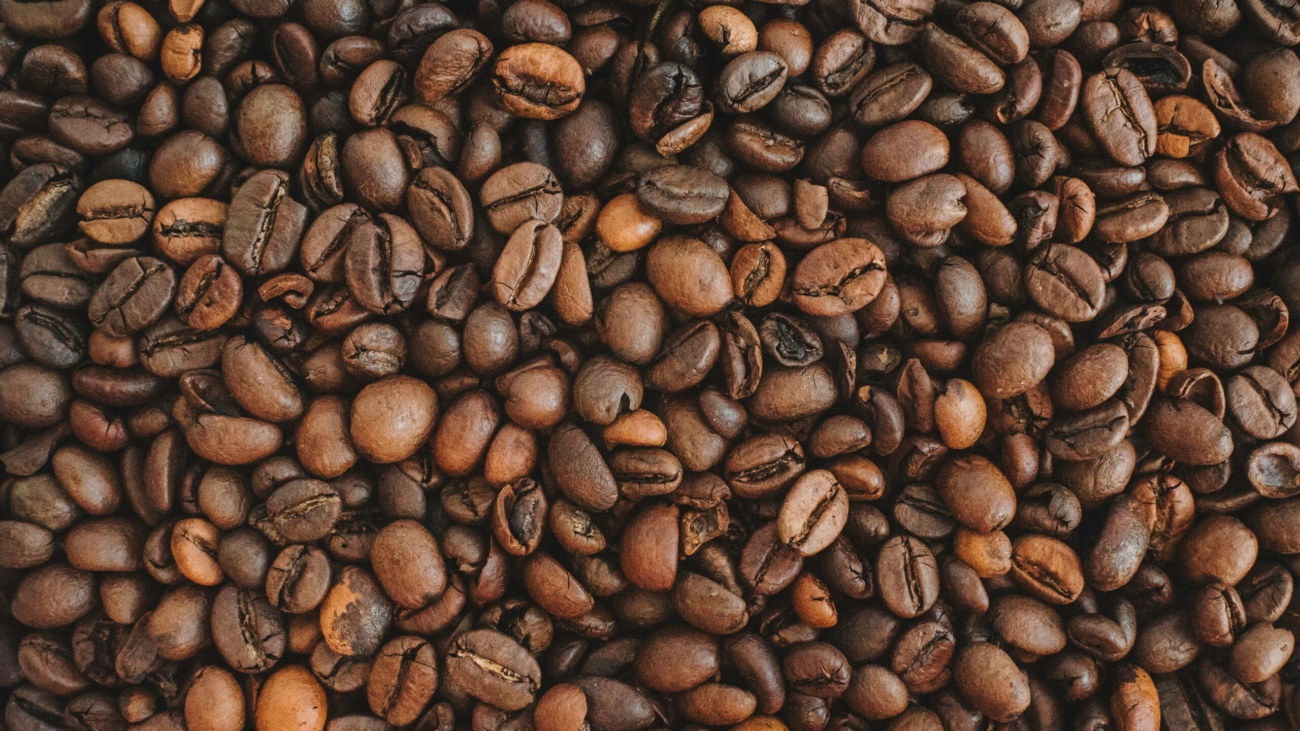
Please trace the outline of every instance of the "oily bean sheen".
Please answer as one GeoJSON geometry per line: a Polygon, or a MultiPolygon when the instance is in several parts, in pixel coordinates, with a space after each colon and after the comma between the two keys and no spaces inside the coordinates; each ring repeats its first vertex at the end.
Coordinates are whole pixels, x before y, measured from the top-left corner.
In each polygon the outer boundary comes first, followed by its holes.
{"type": "Polygon", "coordinates": [[[0,0],[0,675],[6,731],[1223,731],[1295,730],[1300,532],[1300,342],[1289,313],[1300,306],[1300,260],[1291,244],[1300,207],[1300,9],[1295,0],[835,0],[656,2],[365,0],[0,0]]]}

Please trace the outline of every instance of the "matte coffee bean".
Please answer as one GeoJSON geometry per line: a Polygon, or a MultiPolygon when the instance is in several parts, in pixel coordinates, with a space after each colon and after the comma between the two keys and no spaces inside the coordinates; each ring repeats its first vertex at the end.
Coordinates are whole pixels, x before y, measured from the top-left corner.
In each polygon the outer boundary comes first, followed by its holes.
{"type": "Polygon", "coordinates": [[[236,314],[237,303],[242,299],[242,281],[237,273],[218,256],[213,253],[201,257],[194,262],[181,278],[175,304],[178,314],[188,326],[198,330],[211,330],[221,326],[236,314]]]}
{"type": "Polygon", "coordinates": [[[1272,143],[1256,134],[1247,132],[1231,137],[1216,155],[1214,170],[1215,181],[1224,200],[1232,211],[1249,220],[1265,220],[1276,213],[1281,196],[1297,189],[1295,178],[1287,165],[1279,164],[1279,153],[1272,143]]]}
{"type": "Polygon", "coordinates": [[[135,257],[122,262],[113,270],[96,291],[89,303],[88,315],[92,324],[106,334],[120,337],[137,333],[150,325],[160,317],[170,305],[176,290],[176,276],[174,271],[162,261],[151,257],[135,257]]]}
{"type": "Polygon", "coordinates": [[[504,710],[517,710],[530,704],[538,691],[542,674],[535,659],[509,637],[493,630],[475,630],[459,636],[447,653],[447,671],[451,678],[471,696],[488,700],[504,710]]]}
{"type": "Polygon", "coordinates": [[[1133,74],[1124,69],[1113,69],[1104,73],[1089,77],[1084,84],[1081,96],[1084,111],[1098,141],[1114,160],[1127,165],[1138,165],[1154,154],[1157,141],[1156,118],[1147,92],[1133,74]]]}
{"type": "Polygon", "coordinates": [[[805,555],[812,555],[818,553],[830,544],[843,528],[848,516],[848,496],[833,474],[824,470],[815,470],[802,475],[792,486],[783,503],[777,519],[778,532],[782,540],[805,555]]]}
{"type": "Polygon", "coordinates": [[[471,212],[471,199],[463,184],[443,168],[431,167],[423,169],[407,190],[407,203],[412,215],[412,221],[426,243],[442,250],[458,250],[465,247],[473,234],[474,219],[471,212]]]}
{"type": "Polygon", "coordinates": [[[275,666],[284,653],[286,640],[282,614],[268,603],[262,590],[242,589],[229,584],[218,592],[212,604],[212,639],[224,660],[235,670],[246,673],[261,672],[275,666]],[[247,635],[242,629],[246,627],[251,629],[247,635]]]}
{"type": "Polygon", "coordinates": [[[307,209],[289,196],[289,176],[281,172],[268,170],[257,173],[241,185],[228,207],[222,240],[222,254],[242,275],[255,276],[280,271],[288,265],[296,252],[306,221],[307,209]]]}
{"type": "Polygon", "coordinates": [[[392,639],[380,650],[372,667],[367,684],[367,699],[373,712],[390,723],[401,724],[414,722],[428,703],[437,687],[438,669],[433,645],[423,639],[409,635],[392,639]]]}
{"type": "Polygon", "coordinates": [[[795,302],[804,311],[810,314],[824,316],[852,313],[867,305],[880,293],[885,277],[884,256],[875,245],[865,239],[840,239],[821,246],[809,253],[796,268],[793,281],[795,302]]]}
{"type": "Polygon", "coordinates": [[[288,547],[282,551],[271,565],[266,584],[268,598],[278,609],[293,614],[301,614],[317,607],[323,599],[329,587],[330,571],[327,555],[319,549],[297,545],[288,547]]]}
{"type": "Polygon", "coordinates": [[[372,312],[388,314],[403,311],[413,302],[423,272],[424,254],[418,235],[412,226],[403,219],[391,214],[384,213],[368,221],[360,222],[349,231],[345,264],[345,276],[349,289],[360,305],[372,312]]]}
{"type": "Polygon", "coordinates": [[[491,224],[501,234],[511,234],[521,224],[530,218],[550,222],[558,216],[563,200],[563,195],[558,181],[550,170],[535,163],[527,162],[517,164],[500,169],[485,181],[480,191],[480,201],[491,224]]]}
{"type": "Polygon", "coordinates": [[[322,731],[326,725],[325,691],[310,671],[299,665],[289,665],[273,673],[261,688],[255,708],[255,723],[258,731],[278,731],[282,729],[300,729],[304,731],[322,731]]]}

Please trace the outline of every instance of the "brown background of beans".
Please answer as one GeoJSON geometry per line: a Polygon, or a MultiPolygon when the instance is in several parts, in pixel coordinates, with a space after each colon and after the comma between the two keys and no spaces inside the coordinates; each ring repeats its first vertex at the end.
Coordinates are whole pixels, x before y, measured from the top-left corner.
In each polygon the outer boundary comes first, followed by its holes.
{"type": "Polygon", "coordinates": [[[5,731],[703,731],[1298,731],[1300,534],[1300,340],[1288,318],[1300,304],[1300,257],[1293,234],[1300,149],[1300,6],[1288,0],[535,0],[0,0],[0,700],[5,731]]]}

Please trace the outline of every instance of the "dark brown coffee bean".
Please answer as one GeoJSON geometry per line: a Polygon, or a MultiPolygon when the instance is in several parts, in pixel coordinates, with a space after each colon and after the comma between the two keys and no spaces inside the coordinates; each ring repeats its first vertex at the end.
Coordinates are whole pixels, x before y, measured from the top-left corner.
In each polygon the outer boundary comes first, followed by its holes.
{"type": "Polygon", "coordinates": [[[767,105],[783,89],[788,72],[788,68],[784,59],[775,53],[756,51],[742,54],[731,60],[719,73],[717,98],[723,111],[735,114],[752,113],[767,105]]]}
{"type": "Polygon", "coordinates": [[[264,510],[255,510],[250,517],[251,522],[275,542],[297,542],[317,540],[327,535],[337,521],[341,510],[341,501],[336,492],[328,484],[318,480],[300,479],[288,482],[271,494],[264,505],[264,510]]]}
{"type": "Polygon", "coordinates": [[[393,212],[401,206],[410,178],[412,166],[404,155],[397,136],[391,130],[373,127],[347,137],[338,159],[343,174],[344,190],[370,210],[393,212]]]}
{"type": "Polygon", "coordinates": [[[726,182],[709,171],[689,166],[667,165],[650,169],[639,178],[636,189],[637,199],[646,212],[671,223],[684,224],[703,223],[718,215],[726,203],[729,193],[726,182]]]}
{"type": "Polygon", "coordinates": [[[993,60],[979,50],[968,45],[959,38],[928,22],[924,27],[919,38],[926,55],[926,65],[935,78],[957,92],[975,94],[991,94],[1000,90],[1006,82],[1006,76],[993,60]]]}
{"type": "Polygon", "coordinates": [[[796,305],[809,314],[824,316],[851,313],[867,305],[879,294],[884,282],[884,267],[883,256],[875,245],[863,239],[840,239],[817,248],[801,261],[795,271],[793,284],[796,305]]]}
{"type": "Polygon", "coordinates": [[[242,282],[238,273],[216,254],[207,254],[196,259],[181,279],[178,289],[175,306],[178,314],[186,324],[198,330],[211,330],[219,327],[235,316],[242,297],[242,282]]]}
{"type": "Polygon", "coordinates": [[[367,697],[372,712],[394,725],[411,723],[418,719],[437,687],[439,675],[435,651],[430,643],[420,638],[408,635],[391,640],[381,648],[372,667],[367,684],[367,697]]]}
{"type": "Polygon", "coordinates": [[[1067,604],[1073,601],[1084,588],[1084,579],[1079,558],[1069,546],[1059,540],[1038,534],[1026,534],[1013,542],[1013,548],[1011,576],[1022,588],[1044,600],[1056,604],[1067,604]]]}
{"type": "Polygon", "coordinates": [[[1232,211],[1249,220],[1263,220],[1275,214],[1280,201],[1280,196],[1297,190],[1296,181],[1288,166],[1279,162],[1279,153],[1272,143],[1259,135],[1247,132],[1230,138],[1216,156],[1214,170],[1215,181],[1224,200],[1232,211]]]}
{"type": "Polygon", "coordinates": [[[1011,719],[1028,707],[1030,701],[1027,677],[1001,648],[986,642],[974,642],[958,652],[954,665],[954,677],[963,693],[970,701],[973,707],[994,719],[1011,719]]]}
{"type": "Polygon", "coordinates": [[[1103,305],[1105,284],[1104,276],[1094,260],[1080,249],[1062,243],[1039,248],[1026,266],[1025,283],[1031,298],[1048,312],[1070,322],[1086,321],[1095,317],[1103,305]]]}
{"type": "Polygon", "coordinates": [[[972,358],[972,366],[976,384],[985,395],[997,398],[1006,398],[1023,393],[1042,381],[1054,362],[1054,351],[1049,334],[1037,325],[1014,321],[999,330],[977,348],[972,358]]]}
{"type": "Polygon", "coordinates": [[[1226,427],[1212,414],[1196,403],[1184,400],[1157,399],[1153,401],[1143,422],[1153,446],[1170,457],[1193,464],[1214,464],[1227,458],[1232,449],[1232,438],[1226,427]]]}
{"type": "Polygon", "coordinates": [[[559,183],[549,169],[535,163],[528,162],[508,166],[494,173],[483,185],[480,191],[480,201],[491,224],[501,234],[511,234],[521,224],[530,219],[535,219],[550,222],[558,216],[563,200],[563,195],[559,183]]]}
{"type": "Polygon", "coordinates": [[[278,662],[285,650],[285,635],[282,615],[265,600],[263,591],[226,586],[217,595],[212,605],[212,640],[224,659],[233,668],[244,673],[259,672],[271,668],[278,662]],[[244,627],[251,628],[250,632],[244,633],[244,627]]]}
{"type": "Polygon", "coordinates": [[[319,606],[329,588],[331,573],[327,556],[322,550],[312,547],[296,545],[287,547],[277,556],[268,573],[266,587],[267,595],[275,607],[291,614],[302,614],[319,606]]]}

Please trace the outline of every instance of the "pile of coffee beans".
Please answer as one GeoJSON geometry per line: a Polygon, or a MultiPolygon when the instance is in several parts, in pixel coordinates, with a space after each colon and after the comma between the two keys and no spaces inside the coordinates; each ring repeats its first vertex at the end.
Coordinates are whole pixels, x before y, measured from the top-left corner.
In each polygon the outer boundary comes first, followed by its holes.
{"type": "Polygon", "coordinates": [[[1300,1],[1290,0],[702,0],[0,0],[0,731],[1049,731],[1298,731],[1300,598],[1300,327],[1300,247],[1295,246],[1300,142],[1300,1]]]}

